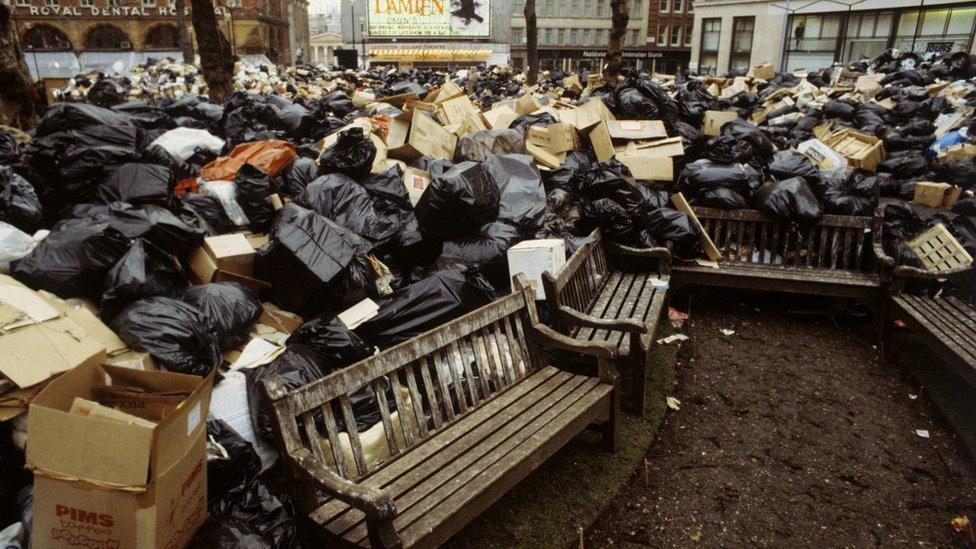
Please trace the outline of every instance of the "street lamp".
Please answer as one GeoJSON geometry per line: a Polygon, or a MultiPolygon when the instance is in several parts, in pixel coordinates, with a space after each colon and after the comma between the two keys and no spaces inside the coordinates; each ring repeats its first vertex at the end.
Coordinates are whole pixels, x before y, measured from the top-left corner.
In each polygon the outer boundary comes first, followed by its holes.
{"type": "Polygon", "coordinates": [[[240,8],[241,4],[240,0],[225,0],[225,6],[229,13],[229,33],[232,50],[232,54],[236,57],[237,53],[236,48],[236,41],[234,19],[234,10],[240,8]]]}
{"type": "Polygon", "coordinates": [[[363,68],[366,69],[368,68],[367,63],[367,59],[365,42],[366,38],[365,17],[359,17],[360,29],[360,34],[362,49],[363,68]]]}
{"type": "Polygon", "coordinates": [[[354,51],[356,42],[355,37],[355,0],[349,0],[350,10],[350,22],[351,42],[354,51]]]}

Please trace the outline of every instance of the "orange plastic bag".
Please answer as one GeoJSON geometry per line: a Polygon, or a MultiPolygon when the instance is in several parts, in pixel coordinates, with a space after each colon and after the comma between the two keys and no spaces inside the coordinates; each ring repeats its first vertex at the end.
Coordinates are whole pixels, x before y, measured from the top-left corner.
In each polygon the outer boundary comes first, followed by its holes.
{"type": "Polygon", "coordinates": [[[239,169],[246,163],[260,168],[272,177],[277,176],[280,171],[289,165],[296,159],[297,155],[293,144],[279,140],[264,140],[237,145],[228,156],[218,158],[204,166],[201,171],[201,177],[208,181],[233,181],[239,169]]]}

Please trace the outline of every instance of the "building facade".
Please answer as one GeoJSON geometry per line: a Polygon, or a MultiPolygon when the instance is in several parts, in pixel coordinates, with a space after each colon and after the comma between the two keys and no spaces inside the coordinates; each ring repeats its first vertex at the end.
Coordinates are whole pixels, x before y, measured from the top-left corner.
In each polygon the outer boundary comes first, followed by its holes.
{"type": "MultiPolygon", "coordinates": [[[[70,77],[82,72],[107,70],[121,62],[126,67],[164,56],[181,59],[173,0],[1,0],[12,9],[15,33],[24,50],[27,63],[35,77],[70,77]]],[[[219,0],[215,8],[220,26],[235,53],[242,56],[265,56],[274,63],[287,64],[294,62],[298,47],[307,48],[309,43],[307,11],[307,0],[219,0]]],[[[191,40],[195,39],[188,9],[186,22],[191,40]]]]}
{"type": "Polygon", "coordinates": [[[305,62],[315,65],[323,64],[326,66],[331,67],[335,65],[335,51],[343,47],[343,41],[341,35],[336,33],[326,32],[311,36],[310,41],[310,49],[306,58],[305,62]]]}
{"type": "Polygon", "coordinates": [[[427,67],[444,69],[477,65],[507,65],[510,59],[509,0],[339,0],[341,33],[346,54],[355,51],[361,67],[364,59],[369,66],[397,66],[402,68],[427,67]]]}
{"type": "MultiPolygon", "coordinates": [[[[570,71],[588,70],[599,71],[608,48],[611,23],[610,0],[536,0],[539,63],[541,71],[559,69],[570,71]]],[[[649,69],[663,58],[663,53],[655,48],[648,33],[649,10],[652,0],[630,0],[630,17],[624,40],[623,60],[630,66],[649,69]]],[[[513,65],[521,68],[527,65],[524,0],[512,0],[511,11],[512,57],[513,65]]]]}
{"type": "Polygon", "coordinates": [[[691,68],[701,73],[724,74],[733,71],[743,72],[758,63],[769,62],[778,70],[821,69],[837,62],[845,63],[875,56],[890,48],[921,54],[928,52],[975,52],[973,36],[976,25],[976,4],[943,0],[840,0],[787,1],[699,0],[695,5],[695,21],[692,39],[691,68]]]}
{"type": "Polygon", "coordinates": [[[649,7],[648,30],[648,42],[657,51],[661,53],[662,57],[653,59],[651,68],[654,72],[673,74],[688,67],[690,61],[694,19],[694,0],[657,0],[657,4],[652,3],[649,7]]]}

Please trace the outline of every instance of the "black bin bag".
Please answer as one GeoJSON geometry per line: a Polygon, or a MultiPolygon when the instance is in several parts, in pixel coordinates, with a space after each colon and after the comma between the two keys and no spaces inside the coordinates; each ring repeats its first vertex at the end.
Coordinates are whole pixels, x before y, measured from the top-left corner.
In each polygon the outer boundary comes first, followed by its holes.
{"type": "Polygon", "coordinates": [[[629,170],[617,160],[613,160],[597,164],[585,172],[579,173],[574,182],[578,193],[587,199],[593,201],[606,198],[614,201],[631,215],[635,215],[644,207],[643,198],[635,186],[626,179],[630,174],[629,170]]]}
{"type": "Polygon", "coordinates": [[[475,234],[482,226],[494,220],[498,216],[500,197],[499,188],[491,178],[483,165],[472,162],[462,162],[452,166],[441,174],[433,175],[431,182],[422,195],[415,209],[416,217],[422,230],[443,238],[461,237],[475,234]]]}
{"type": "Polygon", "coordinates": [[[43,220],[42,206],[33,186],[25,179],[13,171],[10,167],[0,165],[0,221],[10,224],[27,233],[32,233],[39,228],[43,220]]]}
{"type": "Polygon", "coordinates": [[[211,498],[219,498],[226,494],[255,480],[261,471],[262,463],[251,443],[244,439],[225,421],[218,419],[207,420],[208,449],[207,458],[207,475],[208,493],[211,498]],[[209,448],[214,444],[218,444],[220,448],[209,448]]]}
{"type": "Polygon", "coordinates": [[[399,228],[399,216],[385,214],[377,210],[375,202],[368,190],[340,172],[322,176],[314,180],[295,201],[299,205],[314,211],[372,242],[381,243],[393,237],[399,228]]]}
{"type": "Polygon", "coordinates": [[[198,308],[186,302],[166,297],[152,297],[133,302],[115,317],[110,326],[128,346],[136,350],[148,353],[168,369],[180,373],[204,376],[221,363],[222,358],[216,341],[209,330],[205,318],[198,308]]]}
{"type": "Polygon", "coordinates": [[[378,315],[356,327],[355,332],[372,345],[376,345],[383,349],[407,340],[439,326],[491,302],[495,292],[489,283],[475,270],[459,267],[438,271],[419,281],[395,292],[380,301],[378,315]]]}
{"type": "Polygon", "coordinates": [[[823,194],[823,208],[825,213],[842,215],[865,216],[871,216],[878,203],[878,179],[873,173],[858,169],[853,171],[845,178],[838,178],[829,180],[824,183],[823,194]]]}
{"type": "Polygon", "coordinates": [[[205,320],[208,330],[218,339],[221,350],[228,350],[239,346],[247,340],[251,329],[261,316],[263,309],[260,299],[249,289],[235,282],[220,282],[192,286],[183,293],[182,299],[198,308],[205,320]]]}
{"type": "Polygon", "coordinates": [[[459,162],[463,161],[484,162],[490,155],[525,154],[525,139],[521,131],[513,129],[504,129],[502,130],[482,130],[471,133],[459,139],[455,151],[454,160],[459,162]]]}
{"type": "Polygon", "coordinates": [[[252,424],[256,435],[262,440],[274,445],[273,416],[261,381],[272,376],[279,376],[286,390],[296,389],[324,377],[328,373],[321,365],[317,355],[310,347],[299,344],[288,345],[283,352],[270,363],[265,366],[249,369],[245,371],[249,410],[252,424]]]}
{"type": "Polygon", "coordinates": [[[35,290],[46,290],[63,298],[78,297],[97,298],[102,292],[105,275],[128,250],[131,241],[117,231],[104,225],[86,224],[54,231],[34,248],[32,252],[18,263],[13,273],[15,278],[35,290]]]}
{"type": "Polygon", "coordinates": [[[175,260],[156,246],[141,239],[136,239],[126,253],[107,274],[104,285],[106,289],[102,296],[100,313],[103,320],[108,323],[128,304],[138,299],[157,296],[169,297],[173,298],[178,297],[189,284],[186,274],[175,260]]]}
{"type": "Polygon", "coordinates": [[[355,127],[340,133],[335,144],[324,151],[319,161],[320,173],[324,174],[335,173],[342,173],[358,181],[369,176],[377,151],[375,146],[369,137],[364,135],[362,128],[355,127]]]}
{"type": "Polygon", "coordinates": [[[198,217],[187,211],[172,210],[156,205],[148,204],[138,207],[122,202],[109,204],[85,204],[76,206],[70,211],[70,216],[59,221],[54,227],[55,231],[71,228],[111,228],[128,239],[143,238],[169,253],[176,255],[188,253],[201,244],[207,229],[198,217]]]}
{"type": "Polygon", "coordinates": [[[286,339],[286,346],[302,345],[314,352],[325,371],[330,371],[347,366],[370,356],[371,348],[354,332],[348,329],[344,323],[337,318],[325,319],[320,317],[305,322],[286,339]]]}
{"type": "Polygon", "coordinates": [[[725,193],[725,201],[731,205],[751,200],[755,192],[761,187],[762,177],[760,173],[748,164],[719,164],[706,159],[702,159],[686,165],[678,179],[675,190],[682,193],[690,202],[694,202],[696,198],[705,198],[706,194],[719,189],[726,189],[736,194],[739,198],[733,197],[730,193],[725,193]]]}
{"type": "Polygon", "coordinates": [[[118,167],[98,187],[99,198],[105,203],[120,202],[127,202],[134,205],[149,204],[156,204],[162,206],[169,206],[174,199],[172,194],[176,184],[176,179],[173,173],[169,168],[156,164],[128,163],[118,167]]]}
{"type": "Polygon", "coordinates": [[[298,158],[292,163],[283,169],[278,178],[277,191],[284,197],[288,197],[293,199],[302,193],[305,189],[318,175],[318,166],[314,160],[309,158],[298,158]]]}
{"type": "Polygon", "coordinates": [[[208,236],[224,234],[238,231],[241,229],[228,217],[220,199],[214,196],[199,194],[191,194],[182,198],[182,206],[200,220],[202,225],[206,228],[208,236]]]}
{"type": "Polygon", "coordinates": [[[774,182],[758,191],[754,199],[755,207],[770,216],[784,220],[807,223],[817,222],[822,215],[822,208],[813,192],[802,178],[796,177],[785,180],[774,182]]]}
{"type": "Polygon", "coordinates": [[[250,222],[251,231],[257,233],[266,233],[274,220],[275,212],[272,205],[267,198],[273,193],[270,176],[260,168],[249,164],[245,164],[238,170],[235,180],[237,192],[237,200],[250,222]]]}
{"type": "Polygon", "coordinates": [[[583,207],[582,214],[576,226],[577,231],[587,235],[598,227],[605,237],[616,243],[634,247],[645,248],[656,246],[656,242],[649,232],[643,230],[620,204],[609,198],[602,198],[588,203],[583,207]]]}
{"type": "Polygon", "coordinates": [[[541,226],[541,221],[546,208],[546,197],[545,190],[541,182],[541,175],[532,157],[525,155],[512,155],[489,155],[485,163],[485,169],[496,184],[500,193],[498,220],[506,222],[518,228],[523,235],[533,234],[541,226]]]}
{"type": "Polygon", "coordinates": [[[657,241],[663,243],[670,243],[672,250],[678,257],[690,259],[701,255],[700,236],[700,230],[687,214],[671,208],[664,207],[655,209],[644,214],[639,218],[640,225],[657,241]]]}
{"type": "Polygon", "coordinates": [[[782,180],[794,177],[803,177],[812,188],[816,188],[819,183],[821,177],[819,169],[805,156],[793,150],[784,150],[775,153],[768,169],[771,177],[776,180],[782,180]]]}
{"type": "Polygon", "coordinates": [[[373,249],[371,244],[351,231],[316,213],[295,204],[289,204],[283,208],[270,234],[268,243],[258,251],[256,263],[257,276],[271,284],[270,294],[275,303],[285,309],[307,316],[313,316],[327,309],[337,312],[365,298],[367,289],[374,286],[371,269],[365,255],[373,249]]]}

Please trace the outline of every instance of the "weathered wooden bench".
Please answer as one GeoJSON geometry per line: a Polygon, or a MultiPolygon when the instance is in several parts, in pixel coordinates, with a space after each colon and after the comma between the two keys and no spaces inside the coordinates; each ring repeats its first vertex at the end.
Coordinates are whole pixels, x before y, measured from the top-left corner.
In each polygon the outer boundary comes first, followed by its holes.
{"type": "Polygon", "coordinates": [[[264,381],[274,414],[279,444],[311,520],[329,545],[371,545],[375,547],[437,546],[449,538],[591,423],[599,423],[608,450],[616,449],[617,375],[613,362],[617,350],[607,343],[572,341],[538,322],[533,292],[519,275],[514,293],[440,327],[298,389],[286,392],[281,380],[273,377],[264,381]],[[384,458],[372,460],[364,451],[349,396],[366,387],[373,392],[380,409],[384,458]],[[547,349],[556,348],[598,357],[598,377],[570,373],[548,364],[547,349]]]}
{"type": "MultiPolygon", "coordinates": [[[[913,291],[927,285],[936,287],[952,279],[964,279],[971,283],[976,277],[976,268],[970,267],[955,269],[951,271],[935,272],[908,266],[893,267],[893,274],[889,288],[889,300],[885,305],[882,320],[882,352],[887,348],[890,331],[890,321],[901,320],[915,333],[942,359],[971,385],[976,387],[976,309],[956,297],[931,297],[924,295],[913,295],[904,291],[914,285],[913,291]]],[[[886,261],[893,265],[893,261],[886,257],[886,261]]]]}
{"type": "Polygon", "coordinates": [[[617,349],[619,366],[623,379],[622,388],[630,410],[642,416],[645,412],[646,368],[658,321],[665,302],[670,277],[671,253],[665,248],[637,249],[605,241],[598,228],[591,234],[588,242],[577,250],[558,273],[545,272],[542,277],[551,323],[562,333],[580,342],[605,342],[617,349]],[[626,261],[632,263],[627,272],[620,269],[626,261]]]}
{"type": "Polygon", "coordinates": [[[675,285],[693,284],[840,297],[858,298],[873,304],[880,299],[884,265],[875,257],[881,252],[882,216],[878,210],[873,217],[859,216],[824,215],[817,224],[799,225],[771,218],[756,210],[724,210],[696,207],[694,211],[721,255],[717,268],[690,261],[675,261],[673,268],[675,285]]]}

